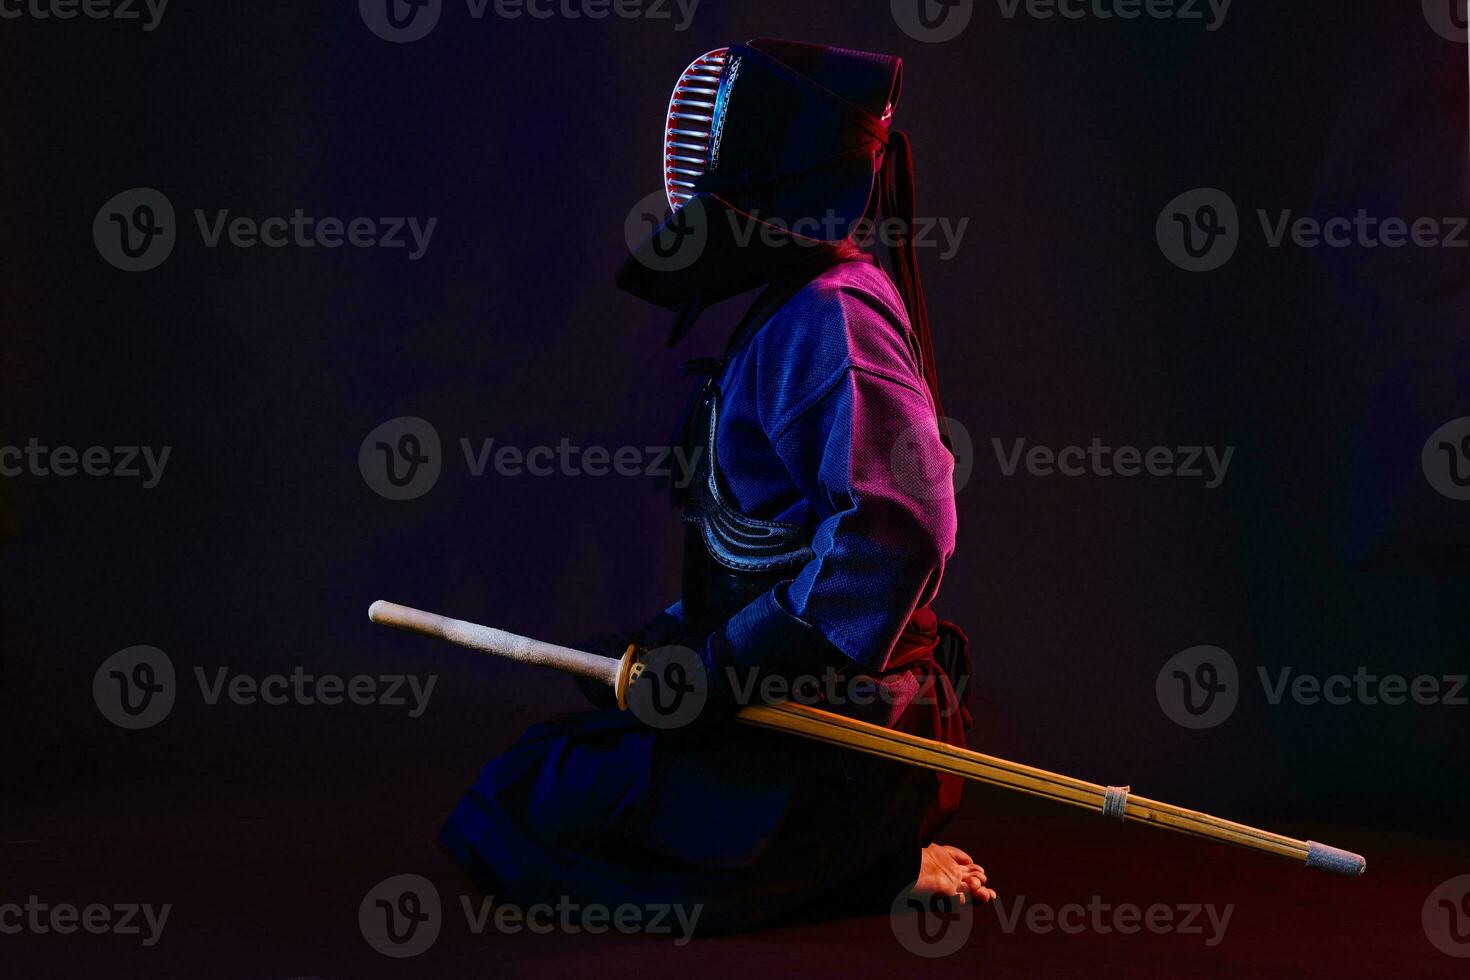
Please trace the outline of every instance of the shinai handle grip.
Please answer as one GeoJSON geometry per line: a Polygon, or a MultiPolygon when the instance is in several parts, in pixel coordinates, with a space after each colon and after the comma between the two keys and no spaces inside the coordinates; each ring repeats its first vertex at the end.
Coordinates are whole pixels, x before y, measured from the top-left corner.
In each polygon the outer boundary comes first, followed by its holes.
{"type": "Polygon", "coordinates": [[[582,651],[534,640],[498,629],[440,615],[378,599],[369,607],[369,617],[372,622],[439,639],[482,652],[523,663],[551,668],[614,686],[618,681],[620,666],[619,661],[582,651]]]}

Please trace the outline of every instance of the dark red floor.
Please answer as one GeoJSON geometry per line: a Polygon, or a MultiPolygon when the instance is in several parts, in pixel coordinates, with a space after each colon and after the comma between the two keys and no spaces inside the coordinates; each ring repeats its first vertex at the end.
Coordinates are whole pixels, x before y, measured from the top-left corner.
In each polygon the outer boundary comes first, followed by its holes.
{"type": "Polygon", "coordinates": [[[232,808],[249,812],[141,814],[127,821],[86,814],[6,823],[0,853],[0,904],[35,894],[50,902],[147,902],[174,906],[158,944],[145,950],[136,936],[0,934],[0,975],[8,977],[494,977],[575,976],[588,978],[734,976],[763,979],[792,976],[904,977],[932,967],[952,976],[1025,977],[1470,977],[1470,959],[1455,959],[1431,946],[1420,913],[1435,886],[1470,869],[1464,845],[1347,829],[1313,828],[1327,840],[1364,851],[1370,862],[1368,875],[1355,881],[1307,871],[1284,861],[1130,825],[1119,826],[1035,801],[985,791],[973,793],[948,838],[970,850],[987,866],[1010,916],[1018,906],[1122,905],[1234,906],[1219,942],[1207,945],[1213,927],[1201,914],[1202,934],[1032,931],[1022,924],[1008,932],[993,907],[978,909],[965,947],[944,959],[921,959],[902,944],[886,914],[789,925],[752,934],[675,944],[670,938],[471,933],[459,903],[466,888],[432,842],[441,814],[436,810],[387,819],[377,814],[403,811],[360,801],[345,812],[340,802],[323,799],[232,808]],[[370,948],[357,925],[357,909],[367,890],[390,874],[421,873],[434,882],[444,902],[444,923],[435,945],[414,959],[389,959],[370,948]]]}

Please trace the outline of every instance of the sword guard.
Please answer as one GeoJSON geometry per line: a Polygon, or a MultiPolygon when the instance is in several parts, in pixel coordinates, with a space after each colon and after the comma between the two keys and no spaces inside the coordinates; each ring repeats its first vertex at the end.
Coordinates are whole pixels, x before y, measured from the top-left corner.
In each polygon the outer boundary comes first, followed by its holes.
{"type": "Polygon", "coordinates": [[[643,651],[635,644],[630,643],[622,655],[614,683],[614,692],[618,709],[627,711],[627,691],[642,672],[644,667],[642,660],[643,651]]]}

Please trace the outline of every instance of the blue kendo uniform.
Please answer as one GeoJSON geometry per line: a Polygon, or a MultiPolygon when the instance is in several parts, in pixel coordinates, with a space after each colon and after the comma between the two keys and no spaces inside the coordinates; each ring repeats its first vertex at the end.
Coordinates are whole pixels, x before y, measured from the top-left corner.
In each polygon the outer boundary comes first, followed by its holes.
{"type": "MultiPolygon", "coordinates": [[[[686,429],[703,460],[681,498],[687,527],[683,596],[636,639],[653,646],[677,637],[701,652],[717,693],[733,668],[789,677],[831,669],[863,678],[883,694],[864,706],[827,704],[823,707],[931,738],[962,745],[969,718],[959,699],[968,667],[961,634],[929,610],[956,537],[951,468],[904,305],[885,273],[860,253],[847,252],[809,277],[768,287],[701,390],[686,429]]],[[[920,849],[959,805],[958,779],[719,719],[669,731],[647,728],[628,712],[605,709],[566,716],[531,729],[504,755],[488,764],[441,832],[441,843],[484,891],[525,902],[676,903],[701,906],[701,931],[740,930],[807,907],[857,902],[883,908],[918,875],[920,849]]]]}

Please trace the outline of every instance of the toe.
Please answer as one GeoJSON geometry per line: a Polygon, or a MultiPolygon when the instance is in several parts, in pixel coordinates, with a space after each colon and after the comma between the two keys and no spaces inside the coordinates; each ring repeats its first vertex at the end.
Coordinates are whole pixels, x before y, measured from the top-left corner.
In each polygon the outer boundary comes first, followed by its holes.
{"type": "Polygon", "coordinates": [[[964,883],[966,889],[976,896],[981,896],[990,889],[986,888],[987,879],[983,874],[975,873],[970,873],[965,876],[964,883]]]}

